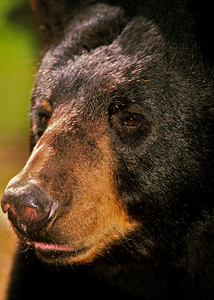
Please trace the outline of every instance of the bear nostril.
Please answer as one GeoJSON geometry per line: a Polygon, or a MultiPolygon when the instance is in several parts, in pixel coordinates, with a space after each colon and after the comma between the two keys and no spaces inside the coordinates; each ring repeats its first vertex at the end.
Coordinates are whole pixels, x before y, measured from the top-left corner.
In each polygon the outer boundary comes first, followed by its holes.
{"type": "Polygon", "coordinates": [[[33,208],[27,206],[23,206],[20,213],[19,212],[20,216],[17,216],[17,214],[15,210],[9,203],[6,203],[2,205],[2,209],[4,213],[8,213],[14,217],[17,218],[21,216],[22,219],[27,223],[34,222],[38,222],[39,220],[38,213],[37,215],[37,210],[34,208],[33,208]]]}
{"type": "Polygon", "coordinates": [[[7,213],[8,212],[10,208],[12,208],[10,204],[9,203],[6,203],[2,204],[2,209],[4,213],[7,213]]]}
{"type": "Polygon", "coordinates": [[[2,209],[4,213],[8,213],[7,212],[14,216],[15,218],[17,215],[15,211],[12,206],[8,203],[6,203],[2,205],[2,209]]]}
{"type": "Polygon", "coordinates": [[[38,222],[39,220],[38,213],[37,215],[37,210],[33,208],[27,206],[23,206],[21,213],[22,218],[28,223],[29,222],[38,222]]]}

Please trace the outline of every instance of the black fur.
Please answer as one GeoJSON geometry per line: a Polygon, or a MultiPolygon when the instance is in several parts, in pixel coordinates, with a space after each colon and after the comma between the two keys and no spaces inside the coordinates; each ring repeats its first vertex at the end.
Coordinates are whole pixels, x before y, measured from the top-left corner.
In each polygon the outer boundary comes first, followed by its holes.
{"type": "MultiPolygon", "coordinates": [[[[114,177],[118,187],[118,191],[130,217],[140,224],[137,230],[119,245],[113,245],[110,251],[87,266],[54,267],[45,265],[35,258],[33,250],[20,251],[14,266],[8,299],[54,299],[63,298],[62,294],[69,298],[78,296],[95,298],[130,296],[134,299],[213,299],[214,295],[213,190],[213,61],[210,25],[213,24],[205,18],[211,18],[208,4],[188,1],[153,0],[149,1],[75,1],[33,0],[33,7],[39,17],[47,36],[48,43],[44,51],[32,97],[32,109],[36,106],[38,99],[48,98],[54,108],[63,105],[67,111],[79,111],[75,121],[85,129],[77,127],[75,132],[69,135],[87,142],[90,148],[94,142],[88,138],[88,132],[100,124],[95,123],[101,118],[109,125],[106,131],[111,140],[111,145],[118,167],[114,177]],[[141,126],[123,126],[129,117],[140,122],[141,126]],[[90,121],[91,128],[84,128],[85,120],[90,121]]],[[[46,128],[41,124],[32,130],[31,139],[32,150],[46,128]]],[[[34,118],[39,112],[32,110],[31,117],[34,118]]],[[[57,136],[53,142],[59,145],[60,141],[57,136]]],[[[65,145],[70,140],[66,136],[65,145]]]]}

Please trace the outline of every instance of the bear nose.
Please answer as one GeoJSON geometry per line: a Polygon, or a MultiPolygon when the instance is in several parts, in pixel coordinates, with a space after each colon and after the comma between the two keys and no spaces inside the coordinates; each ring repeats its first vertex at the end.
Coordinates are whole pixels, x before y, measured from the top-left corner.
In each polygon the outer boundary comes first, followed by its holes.
{"type": "Polygon", "coordinates": [[[25,233],[28,233],[33,231],[37,231],[47,224],[55,213],[58,207],[58,202],[53,202],[48,198],[43,190],[37,186],[33,184],[19,185],[13,184],[7,188],[2,198],[1,203],[2,209],[4,213],[8,213],[8,217],[15,227],[25,233]]]}

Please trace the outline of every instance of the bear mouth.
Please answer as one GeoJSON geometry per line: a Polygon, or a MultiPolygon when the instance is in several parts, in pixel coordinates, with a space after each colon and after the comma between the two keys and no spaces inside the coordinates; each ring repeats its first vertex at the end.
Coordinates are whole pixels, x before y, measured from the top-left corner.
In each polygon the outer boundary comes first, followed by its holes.
{"type": "Polygon", "coordinates": [[[34,242],[33,244],[36,252],[40,258],[42,258],[49,261],[64,257],[64,258],[73,256],[74,257],[79,256],[77,255],[81,254],[86,251],[86,248],[82,248],[82,249],[70,247],[66,245],[58,244],[51,244],[39,242],[34,242]]]}

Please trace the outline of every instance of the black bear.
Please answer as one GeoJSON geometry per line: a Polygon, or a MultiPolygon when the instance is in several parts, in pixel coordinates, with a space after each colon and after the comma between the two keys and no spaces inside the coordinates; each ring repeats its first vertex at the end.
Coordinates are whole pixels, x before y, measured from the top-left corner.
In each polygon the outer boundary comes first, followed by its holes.
{"type": "Polygon", "coordinates": [[[130,296],[134,299],[156,300],[187,299],[214,299],[214,251],[213,150],[213,51],[210,5],[188,0],[134,0],[84,0],[32,0],[32,6],[40,21],[47,37],[47,42],[38,71],[31,102],[31,154],[24,168],[9,182],[1,201],[2,209],[8,216],[20,240],[20,245],[11,275],[11,280],[8,291],[8,299],[71,299],[76,296],[96,298],[130,296]]]}

